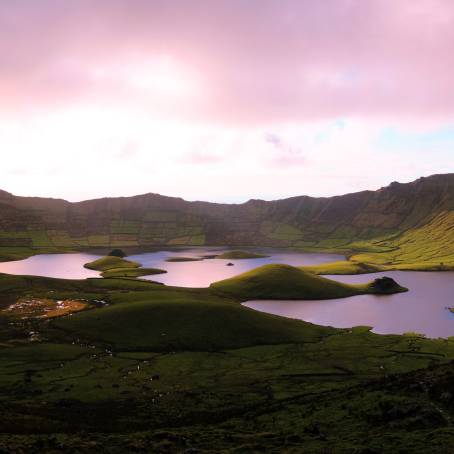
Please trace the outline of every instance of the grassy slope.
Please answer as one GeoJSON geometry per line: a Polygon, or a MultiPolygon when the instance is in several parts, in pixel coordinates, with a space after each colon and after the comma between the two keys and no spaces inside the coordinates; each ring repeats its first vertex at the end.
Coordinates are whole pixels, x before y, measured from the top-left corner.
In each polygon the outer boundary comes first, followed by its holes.
{"type": "Polygon", "coordinates": [[[378,293],[372,283],[351,285],[342,283],[319,276],[288,265],[265,265],[234,277],[213,283],[210,287],[213,291],[243,300],[252,299],[317,299],[338,298],[368,293],[378,293]]]}
{"type": "Polygon", "coordinates": [[[396,269],[435,270],[441,270],[454,269],[454,243],[452,240],[452,233],[454,229],[454,212],[443,212],[426,225],[416,229],[409,229],[397,237],[390,240],[381,241],[377,243],[378,246],[391,247],[390,251],[376,253],[360,252],[352,257],[353,260],[362,261],[374,264],[381,265],[390,266],[396,269]]]}
{"type": "MultiPolygon", "coordinates": [[[[388,233],[379,231],[374,235],[363,239],[357,231],[346,226],[333,232],[327,231],[324,236],[321,231],[322,240],[313,241],[294,241],[286,245],[316,252],[335,252],[348,254],[353,264],[345,266],[339,263],[330,265],[328,272],[332,274],[341,274],[359,271],[363,272],[362,265],[356,270],[358,262],[367,267],[378,267],[388,269],[427,270],[454,270],[454,243],[452,239],[454,228],[454,211],[445,210],[441,212],[425,224],[416,228],[405,228],[392,230],[388,233]]],[[[73,251],[90,245],[85,243],[79,245],[73,242],[63,243],[45,243],[40,240],[42,232],[25,233],[34,236],[34,247],[6,246],[0,247],[0,260],[13,260],[22,259],[38,253],[73,251]]],[[[313,272],[324,273],[314,268],[313,272]]],[[[93,245],[102,244],[94,242],[93,245]]],[[[10,232],[9,236],[15,234],[10,232]]]]}
{"type": "Polygon", "coordinates": [[[362,274],[373,273],[385,270],[387,268],[383,267],[359,262],[350,261],[342,261],[319,264],[320,265],[304,266],[299,267],[299,269],[316,274],[323,275],[339,275],[362,274]]]}
{"type": "Polygon", "coordinates": [[[409,336],[378,336],[363,328],[349,330],[320,327],[299,321],[270,316],[246,309],[234,301],[218,297],[207,290],[168,288],[139,281],[115,279],[91,279],[79,281],[0,275],[0,305],[16,295],[52,295],[57,298],[76,294],[89,300],[103,298],[110,306],[62,318],[49,324],[39,320],[18,321],[18,325],[0,324],[5,333],[0,355],[1,448],[8,452],[58,449],[78,449],[87,452],[163,452],[179,452],[192,447],[209,452],[234,449],[238,452],[307,451],[354,452],[372,446],[379,452],[392,453],[402,449],[425,453],[428,438],[442,452],[448,452],[451,442],[448,419],[451,412],[446,396],[452,381],[442,368],[399,379],[385,377],[443,363],[454,358],[454,342],[450,340],[430,340],[409,336]],[[21,334],[27,338],[29,330],[41,332],[48,340],[44,343],[21,343],[21,334]],[[427,394],[411,387],[431,380],[437,384],[434,392],[427,394]],[[106,351],[106,340],[113,345],[106,351]],[[49,435],[58,432],[58,440],[49,435]],[[72,434],[83,431],[83,437],[72,434]]]}
{"type": "Polygon", "coordinates": [[[77,333],[87,338],[94,338],[112,345],[117,349],[159,351],[178,351],[187,350],[210,351],[228,348],[236,348],[255,345],[299,342],[331,330],[311,325],[299,325],[290,320],[253,311],[235,303],[202,293],[192,294],[164,289],[160,291],[145,292],[139,295],[122,296],[118,298],[112,298],[111,302],[120,302],[100,311],[93,311],[76,314],[69,318],[63,318],[55,323],[56,326],[70,332],[77,333]]]}
{"type": "Polygon", "coordinates": [[[167,271],[161,269],[153,268],[134,268],[128,267],[130,268],[115,268],[104,271],[101,275],[106,278],[133,277],[133,278],[137,277],[153,275],[166,273],[167,271]]]}
{"type": "Polygon", "coordinates": [[[353,256],[354,261],[368,264],[395,267],[399,269],[454,269],[453,233],[454,229],[454,175],[448,174],[423,178],[408,184],[394,183],[377,191],[370,191],[329,198],[296,197],[272,202],[250,201],[239,206],[191,202],[150,194],[129,198],[89,201],[73,204],[60,200],[16,197],[1,191],[2,213],[0,225],[0,259],[18,259],[37,253],[77,250],[93,247],[108,247],[225,244],[236,248],[264,245],[297,248],[315,251],[343,252],[353,256]],[[78,227],[69,224],[72,220],[67,215],[69,207],[78,221],[78,227]]]}
{"type": "Polygon", "coordinates": [[[140,264],[135,262],[130,261],[123,258],[112,256],[105,256],[84,265],[84,267],[90,269],[100,271],[106,271],[114,269],[136,268],[140,267],[140,264]]]}

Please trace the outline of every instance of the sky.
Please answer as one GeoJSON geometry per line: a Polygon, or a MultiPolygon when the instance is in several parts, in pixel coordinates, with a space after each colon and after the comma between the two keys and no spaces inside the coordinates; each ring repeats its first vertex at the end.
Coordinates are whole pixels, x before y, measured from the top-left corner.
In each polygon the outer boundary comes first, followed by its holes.
{"type": "Polygon", "coordinates": [[[454,2],[450,0],[37,0],[0,0],[0,188],[15,194],[63,198],[73,201],[109,196],[127,196],[151,192],[197,200],[240,203],[252,198],[275,199],[299,195],[328,196],[382,187],[393,181],[405,182],[436,173],[454,172],[454,2]]]}

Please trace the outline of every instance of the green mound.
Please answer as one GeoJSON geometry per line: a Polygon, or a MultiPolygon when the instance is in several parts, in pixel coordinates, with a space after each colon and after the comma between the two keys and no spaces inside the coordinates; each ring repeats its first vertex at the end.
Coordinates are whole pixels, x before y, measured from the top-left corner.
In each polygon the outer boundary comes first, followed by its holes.
{"type": "Polygon", "coordinates": [[[204,259],[202,258],[184,257],[170,257],[166,259],[166,262],[184,262],[197,261],[201,261],[204,259]]]}
{"type": "Polygon", "coordinates": [[[165,270],[154,268],[133,268],[115,268],[102,272],[101,276],[106,278],[131,277],[138,277],[159,274],[167,273],[167,271],[165,270]]]}
{"type": "Polygon", "coordinates": [[[88,263],[84,265],[85,268],[100,271],[105,271],[114,269],[135,268],[141,267],[138,263],[127,260],[119,257],[113,256],[106,256],[101,258],[94,261],[88,263]]]}
{"type": "Polygon", "coordinates": [[[325,275],[341,275],[362,274],[373,273],[383,271],[385,267],[359,262],[347,261],[340,261],[309,266],[304,266],[298,267],[302,270],[316,274],[325,275]]]}
{"type": "Polygon", "coordinates": [[[407,290],[391,280],[395,285],[387,280],[382,286],[378,279],[372,283],[351,285],[335,281],[306,272],[298,268],[287,265],[274,264],[272,265],[265,265],[231,278],[213,283],[210,287],[216,292],[235,297],[241,300],[256,299],[324,299],[339,298],[368,293],[393,293],[407,290]]]}
{"type": "Polygon", "coordinates": [[[108,343],[116,349],[162,351],[210,351],[218,349],[233,348],[264,344],[290,343],[306,340],[324,333],[328,333],[331,329],[258,312],[213,296],[207,298],[200,294],[167,290],[123,295],[117,303],[101,310],[88,311],[54,321],[56,326],[68,332],[75,332],[78,336],[108,343]]]}
{"type": "Polygon", "coordinates": [[[263,258],[268,257],[267,255],[259,254],[246,251],[236,250],[234,251],[229,251],[219,255],[215,258],[222,259],[248,259],[263,258]]]}
{"type": "Polygon", "coordinates": [[[133,278],[150,275],[166,273],[167,271],[155,268],[142,268],[140,264],[115,256],[106,256],[84,265],[85,268],[102,271],[101,276],[105,278],[116,278],[129,277],[133,278]]]}

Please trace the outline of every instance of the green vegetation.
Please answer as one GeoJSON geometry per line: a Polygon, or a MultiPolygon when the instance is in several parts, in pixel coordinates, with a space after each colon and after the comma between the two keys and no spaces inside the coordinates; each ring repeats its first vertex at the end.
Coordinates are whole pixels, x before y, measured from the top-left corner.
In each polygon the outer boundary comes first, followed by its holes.
{"type": "Polygon", "coordinates": [[[344,253],[348,261],[299,268],[271,264],[202,289],[173,288],[133,278],[151,270],[118,257],[105,257],[87,265],[102,272],[108,279],[69,280],[0,274],[0,452],[182,452],[397,453],[451,452],[454,435],[454,338],[431,340],[417,333],[383,336],[371,333],[368,327],[337,329],[268,315],[245,308],[238,301],[261,298],[296,299],[334,298],[362,293],[385,293],[405,290],[389,279],[380,279],[364,285],[352,286],[325,279],[317,274],[344,274],[394,269],[443,270],[454,269],[453,175],[426,178],[407,185],[392,184],[387,188],[332,198],[297,197],[274,202],[252,201],[241,205],[199,204],[150,194],[134,198],[134,209],[124,210],[124,199],[76,204],[55,200],[21,198],[1,195],[0,259],[17,259],[44,252],[69,252],[95,246],[112,248],[125,246],[227,244],[238,247],[267,245],[344,253]],[[67,315],[71,305],[52,319],[8,309],[31,299],[51,308],[60,301],[78,301],[85,310],[67,315]]]}
{"type": "Polygon", "coordinates": [[[63,318],[55,322],[55,326],[88,339],[100,341],[120,350],[173,351],[214,351],[227,348],[237,348],[256,345],[296,342],[319,335],[324,332],[324,328],[311,325],[302,330],[291,320],[262,313],[244,307],[231,301],[203,292],[184,292],[180,290],[165,289],[161,288],[135,295],[130,295],[110,298],[112,305],[102,310],[75,314],[69,318],[63,318]]]}
{"type": "Polygon", "coordinates": [[[454,211],[450,211],[441,213],[425,225],[421,227],[409,229],[400,235],[390,240],[381,241],[379,244],[383,244],[393,249],[383,252],[360,252],[352,257],[353,260],[364,261],[375,264],[391,266],[395,269],[407,270],[430,271],[435,271],[454,270],[454,243],[452,240],[452,233],[454,226],[454,211]]]}
{"type": "Polygon", "coordinates": [[[22,260],[34,255],[39,254],[53,253],[62,252],[75,252],[71,250],[56,248],[40,248],[18,247],[0,247],[0,261],[7,261],[22,260]]]}
{"type": "Polygon", "coordinates": [[[114,249],[107,255],[111,256],[123,258],[126,257],[126,253],[123,250],[119,249],[114,249]]]}
{"type": "Polygon", "coordinates": [[[263,258],[268,257],[267,255],[259,254],[251,252],[238,250],[233,250],[235,251],[231,251],[225,252],[217,256],[216,258],[221,259],[250,259],[263,258]]]}
{"type": "Polygon", "coordinates": [[[417,335],[383,336],[371,333],[367,327],[336,329],[259,313],[241,306],[236,300],[220,296],[211,289],[172,288],[143,281],[124,279],[65,280],[24,276],[0,275],[0,436],[0,448],[6,452],[182,452],[193,449],[202,452],[369,452],[392,453],[399,452],[426,453],[428,439],[434,452],[450,452],[454,432],[450,422],[453,417],[454,373],[451,362],[454,358],[454,340],[429,340],[417,335]],[[92,309],[49,321],[33,318],[10,321],[1,310],[23,297],[70,299],[76,296],[92,309]]]}
{"type": "Polygon", "coordinates": [[[363,274],[379,272],[389,269],[383,266],[378,266],[359,262],[349,261],[339,261],[337,262],[323,263],[323,264],[308,266],[304,266],[298,267],[304,271],[309,272],[320,275],[340,275],[363,274]]]}
{"type": "Polygon", "coordinates": [[[166,259],[166,262],[185,262],[198,261],[202,261],[203,259],[204,258],[186,257],[170,257],[166,259]]]}
{"type": "Polygon", "coordinates": [[[140,268],[133,268],[115,268],[107,270],[101,273],[101,276],[107,278],[113,278],[126,277],[137,278],[137,277],[153,275],[167,273],[167,271],[162,269],[142,267],[140,268]]]}
{"type": "Polygon", "coordinates": [[[133,262],[119,257],[113,256],[106,256],[86,264],[85,263],[84,267],[90,269],[100,271],[106,271],[115,269],[136,268],[140,267],[140,263],[133,262]]]}
{"type": "MultiPolygon", "coordinates": [[[[235,248],[268,246],[303,249],[307,251],[340,253],[348,256],[351,261],[369,268],[421,270],[454,270],[454,244],[452,240],[454,228],[454,173],[423,178],[407,184],[394,183],[377,191],[369,191],[328,198],[297,197],[269,202],[253,200],[241,205],[232,205],[192,202],[151,194],[134,197],[133,208],[124,211],[125,202],[123,198],[77,203],[71,203],[59,200],[17,197],[1,192],[0,260],[15,260],[39,253],[76,251],[92,247],[194,246],[199,245],[228,245],[235,248]],[[68,209],[73,217],[67,218],[68,209]]],[[[347,271],[354,273],[356,265],[351,265],[347,271]]]]}
{"type": "Polygon", "coordinates": [[[243,300],[254,299],[320,299],[339,298],[368,293],[393,293],[407,290],[394,282],[386,289],[376,284],[382,281],[378,280],[367,284],[358,284],[354,285],[337,282],[288,265],[265,265],[234,277],[213,283],[210,287],[213,291],[243,300]]]}
{"type": "Polygon", "coordinates": [[[105,278],[119,278],[123,277],[134,278],[151,275],[166,273],[167,271],[155,268],[144,268],[138,263],[134,262],[115,256],[110,255],[101,258],[89,263],[85,264],[84,267],[98,271],[102,271],[101,276],[105,278]]]}

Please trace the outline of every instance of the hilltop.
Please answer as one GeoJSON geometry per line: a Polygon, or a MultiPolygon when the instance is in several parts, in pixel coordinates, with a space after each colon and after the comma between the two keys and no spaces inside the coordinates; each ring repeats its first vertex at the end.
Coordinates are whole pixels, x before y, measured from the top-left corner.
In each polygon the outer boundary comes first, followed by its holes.
{"type": "Polygon", "coordinates": [[[373,293],[377,294],[402,292],[408,290],[399,285],[389,278],[377,279],[372,283],[351,285],[328,279],[292,266],[280,264],[271,264],[262,266],[228,279],[213,283],[209,286],[213,291],[243,300],[254,299],[294,299],[298,300],[311,299],[321,299],[340,298],[362,294],[373,293]],[[390,285],[385,286],[389,279],[390,285]]]}

